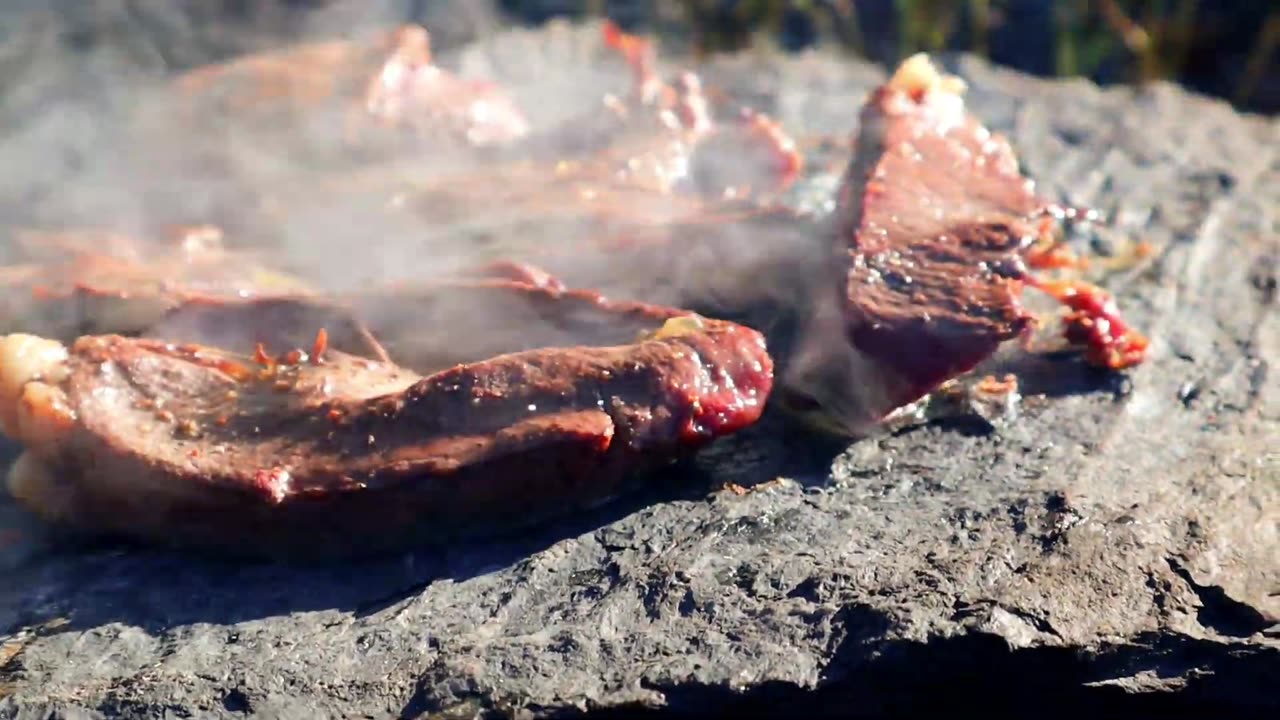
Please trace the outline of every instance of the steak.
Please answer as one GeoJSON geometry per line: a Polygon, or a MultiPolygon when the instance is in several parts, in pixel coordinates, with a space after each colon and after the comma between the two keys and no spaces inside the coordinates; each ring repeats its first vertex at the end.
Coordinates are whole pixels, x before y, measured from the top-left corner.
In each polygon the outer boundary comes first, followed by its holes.
{"type": "MultiPolygon", "coordinates": [[[[793,139],[771,117],[752,109],[714,102],[704,91],[701,77],[688,69],[674,73],[668,82],[658,74],[655,47],[650,39],[624,33],[615,24],[604,23],[603,43],[630,68],[633,83],[628,94],[606,94],[597,105],[552,127],[531,133],[523,142],[513,145],[508,155],[554,166],[557,178],[565,178],[576,184],[589,184],[603,193],[615,188],[640,190],[662,196],[675,193],[707,197],[769,195],[786,189],[798,178],[804,163],[793,139]]],[[[542,188],[541,181],[531,187],[542,188]]]]}
{"type": "Polygon", "coordinates": [[[47,336],[67,343],[84,334],[111,333],[136,334],[159,322],[166,312],[199,297],[212,300],[255,296],[263,293],[301,295],[309,291],[303,282],[266,268],[251,252],[223,248],[221,231],[210,226],[172,228],[160,243],[114,232],[74,230],[60,232],[14,231],[5,239],[20,252],[20,263],[0,270],[0,333],[19,332],[47,336]]]}
{"type": "MultiPolygon", "coordinates": [[[[1122,322],[1113,299],[1093,286],[1047,273],[1074,270],[1077,262],[1055,232],[1066,211],[1042,198],[1021,171],[1011,146],[965,111],[960,80],[939,73],[922,55],[909,60],[864,103],[854,156],[845,168],[833,211],[790,190],[804,167],[792,141],[766,116],[736,107],[726,121],[690,72],[659,79],[650,43],[606,25],[606,40],[633,69],[632,93],[603,98],[605,112],[558,127],[494,134],[466,123],[476,105],[494,102],[499,125],[519,114],[482,88],[433,67],[426,36],[403,28],[364,50],[342,43],[253,58],[183,80],[194,96],[231,77],[233,111],[248,120],[274,103],[334,99],[360,122],[465,136],[463,150],[485,145],[486,171],[440,169],[422,183],[359,175],[294,186],[319,206],[354,196],[418,224],[430,267],[405,267],[413,282],[356,290],[358,278],[322,294],[263,271],[205,231],[186,231],[162,252],[130,254],[130,243],[53,244],[55,254],[6,270],[8,286],[40,296],[44,313],[22,314],[0,341],[0,428],[27,448],[9,480],[24,505],[66,527],[257,555],[296,557],[362,554],[516,529],[606,500],[642,475],[757,421],[774,391],[775,351],[782,371],[781,404],[821,428],[854,437],[978,366],[1007,341],[1027,337],[1037,321],[1023,305],[1024,288],[1039,289],[1068,306],[1062,335],[1092,363],[1117,370],[1142,360],[1147,341],[1122,322]]],[[[1016,384],[978,383],[983,393],[1005,397],[1016,384]]]]}
{"type": "Polygon", "coordinates": [[[199,127],[217,128],[228,121],[253,124],[257,128],[275,125],[286,133],[335,121],[349,147],[388,139],[402,148],[407,138],[429,139],[437,147],[460,145],[475,148],[506,145],[528,134],[528,123],[515,101],[493,83],[459,77],[435,65],[428,31],[419,25],[403,25],[393,29],[350,39],[303,43],[273,52],[263,52],[186,72],[174,82],[186,119],[199,127]]]}
{"type": "Polygon", "coordinates": [[[1085,296],[1096,299],[1098,292],[1081,283],[1058,284],[1041,281],[1032,272],[1035,268],[1071,265],[1071,258],[1054,236],[1054,220],[1067,213],[1037,194],[1033,182],[1022,175],[1011,145],[965,111],[962,80],[938,72],[923,54],[905,60],[889,81],[872,92],[861,112],[855,154],[845,172],[837,201],[833,254],[828,281],[814,284],[807,325],[781,385],[784,403],[843,433],[856,435],[986,360],[1005,342],[1028,335],[1036,321],[1020,301],[1025,286],[1046,288],[1073,308],[1066,333],[1069,339],[1124,345],[1114,357],[1092,349],[1085,356],[1114,368],[1140,361],[1145,342],[1116,319],[1117,336],[1085,337],[1095,318],[1114,317],[1114,305],[1082,302],[1085,296]],[[842,339],[847,351],[835,351],[842,339]]]}
{"type": "MultiPolygon", "coordinates": [[[[471,355],[487,359],[450,365],[424,376],[398,365],[325,348],[323,335],[313,344],[273,356],[260,344],[254,356],[208,346],[117,335],[84,336],[69,345],[28,335],[8,335],[0,343],[0,418],[5,432],[27,448],[9,477],[14,496],[44,517],[68,527],[252,555],[304,558],[360,554],[520,527],[608,499],[639,472],[670,461],[757,420],[772,387],[772,364],[762,336],[749,328],[661,307],[611,302],[601,297],[495,279],[437,287],[419,306],[452,311],[493,295],[495,307],[528,308],[522,320],[545,319],[504,354],[469,345],[467,334],[453,336],[454,359],[433,353],[433,364],[471,355]],[[537,346],[576,329],[584,330],[571,346],[537,346]],[[586,339],[614,343],[587,346],[586,339]]],[[[262,300],[224,306],[220,313],[257,314],[262,300]]]]}

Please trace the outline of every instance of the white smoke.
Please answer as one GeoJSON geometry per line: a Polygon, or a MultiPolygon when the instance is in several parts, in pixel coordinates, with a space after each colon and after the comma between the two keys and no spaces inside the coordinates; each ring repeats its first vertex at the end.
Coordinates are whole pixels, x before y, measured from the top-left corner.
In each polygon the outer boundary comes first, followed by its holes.
{"type": "MultiPolygon", "coordinates": [[[[483,260],[553,247],[591,247],[601,231],[599,218],[583,218],[581,198],[545,191],[556,158],[583,137],[555,129],[600,114],[605,96],[630,93],[632,76],[620,58],[601,44],[599,25],[500,31],[485,3],[317,2],[319,10],[288,10],[282,2],[247,2],[240,17],[216,16],[216,3],[103,0],[91,3],[6,3],[1,25],[8,29],[0,54],[0,191],[0,233],[15,227],[102,228],[154,239],[169,224],[211,224],[226,227],[228,244],[275,251],[278,263],[324,289],[347,290],[386,282],[425,280],[483,260]],[[425,21],[441,66],[466,78],[493,80],[515,98],[534,128],[535,164],[408,139],[355,159],[347,154],[343,136],[350,105],[333,103],[270,115],[220,116],[217,101],[193,111],[174,90],[174,76],[205,64],[309,43],[367,39],[413,18],[425,21]],[[480,38],[455,50],[441,38],[480,38]]],[[[759,291],[757,271],[775,259],[821,244],[809,227],[775,223],[767,232],[751,225],[717,231],[726,242],[741,233],[730,255],[695,247],[706,232],[684,222],[677,238],[688,245],[689,262],[649,267],[617,267],[598,252],[579,274],[573,262],[552,269],[646,299],[679,303],[688,288],[733,287],[733,267],[743,268],[759,291]]],[[[646,220],[645,233],[660,238],[669,218],[690,219],[685,200],[646,196],[642,203],[624,195],[614,200],[618,217],[646,220]]],[[[679,68],[660,53],[660,70],[667,79],[679,68]]]]}

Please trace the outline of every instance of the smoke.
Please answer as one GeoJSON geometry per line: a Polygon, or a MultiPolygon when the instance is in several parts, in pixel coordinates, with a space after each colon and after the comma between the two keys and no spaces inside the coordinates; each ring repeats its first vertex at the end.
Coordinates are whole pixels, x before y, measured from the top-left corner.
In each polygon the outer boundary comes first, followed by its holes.
{"type": "MultiPolygon", "coordinates": [[[[690,196],[603,190],[586,197],[589,181],[556,180],[556,161],[590,145],[606,115],[605,98],[632,92],[632,74],[620,57],[602,44],[600,26],[553,25],[536,30],[501,30],[487,2],[250,2],[231,3],[104,0],[91,3],[9,3],[0,14],[0,25],[8,29],[0,48],[0,218],[0,233],[23,227],[104,229],[156,240],[171,225],[213,224],[225,228],[227,245],[267,252],[276,266],[298,274],[320,289],[344,292],[389,283],[432,279],[498,256],[541,260],[570,283],[665,304],[716,298],[746,281],[754,292],[766,291],[766,268],[788,257],[811,257],[822,241],[814,227],[775,218],[758,223],[707,223],[704,210],[690,196]],[[528,120],[532,135],[516,149],[474,149],[436,135],[374,131],[353,121],[353,96],[388,57],[376,38],[408,20],[421,20],[430,32],[436,64],[464,79],[492,81],[513,98],[528,120]],[[247,103],[267,83],[288,83],[306,97],[297,102],[247,103]],[[627,255],[589,250],[602,240],[625,242],[638,236],[651,250],[627,255]],[[207,73],[211,63],[227,63],[212,80],[183,73],[207,73]],[[258,65],[245,73],[244,58],[258,65]]],[[[728,149],[715,164],[716,177],[742,177],[747,185],[766,183],[757,158],[728,149]]],[[[608,145],[648,152],[648,133],[610,137],[608,145]]],[[[622,149],[595,172],[606,179],[628,165],[622,149]]],[[[669,80],[674,70],[659,53],[660,71],[669,80]]],[[[16,254],[6,240],[2,262],[16,254]]],[[[784,285],[770,288],[781,296],[792,290],[784,285]]]]}

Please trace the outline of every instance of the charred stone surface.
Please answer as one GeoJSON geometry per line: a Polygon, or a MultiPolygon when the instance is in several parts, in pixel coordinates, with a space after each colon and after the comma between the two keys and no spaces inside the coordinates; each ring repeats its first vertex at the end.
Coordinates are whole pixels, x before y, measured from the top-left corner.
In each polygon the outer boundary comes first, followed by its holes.
{"type": "MultiPolygon", "coordinates": [[[[362,565],[301,569],[52,542],[8,506],[0,506],[5,583],[0,584],[0,717],[42,717],[52,712],[108,717],[367,716],[699,716],[781,708],[806,715],[875,716],[908,709],[988,712],[1046,706],[1068,712],[1272,714],[1280,703],[1270,684],[1280,671],[1280,535],[1280,388],[1273,365],[1280,354],[1280,316],[1275,305],[1276,209],[1280,204],[1280,126],[1163,85],[1136,92],[1035,80],[962,58],[951,68],[970,83],[969,105],[989,126],[1009,133],[1026,168],[1052,197],[1097,207],[1117,221],[1095,244],[1133,237],[1153,243],[1153,255],[1102,280],[1153,339],[1150,360],[1121,383],[1068,357],[1014,355],[999,362],[1019,373],[1024,400],[1019,421],[994,429],[944,422],[833,448],[771,420],[706,452],[682,474],[659,478],[647,494],[529,535],[362,565]]],[[[800,59],[729,58],[708,71],[706,83],[727,85],[788,126],[834,135],[833,168],[847,160],[839,146],[865,93],[882,76],[870,67],[817,54],[800,59]]],[[[554,28],[508,38],[526,63],[572,63],[572,45],[598,36],[554,28]]],[[[477,48],[472,62],[502,61],[477,48]]]]}

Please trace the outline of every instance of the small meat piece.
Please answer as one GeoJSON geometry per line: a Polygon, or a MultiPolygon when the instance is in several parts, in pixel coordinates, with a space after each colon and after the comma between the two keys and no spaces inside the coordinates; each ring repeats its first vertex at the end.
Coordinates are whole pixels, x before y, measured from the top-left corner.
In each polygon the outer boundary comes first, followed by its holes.
{"type": "MultiPolygon", "coordinates": [[[[605,44],[617,50],[632,68],[634,77],[633,102],[656,111],[665,128],[683,133],[685,158],[672,153],[666,156],[673,169],[666,174],[677,182],[672,185],[712,196],[746,197],[758,193],[785,189],[796,180],[803,166],[803,159],[792,140],[778,123],[763,113],[743,107],[727,121],[716,121],[698,75],[688,70],[677,73],[670,84],[663,82],[657,74],[655,49],[651,39],[624,33],[613,23],[605,23],[605,44]]],[[[637,158],[628,159],[628,169],[637,163],[637,158]]]]}
{"type": "Polygon", "coordinates": [[[466,273],[480,278],[505,279],[520,283],[558,291],[566,290],[564,283],[554,276],[542,269],[524,262],[509,260],[497,260],[485,264],[466,273]]]}
{"type": "Polygon", "coordinates": [[[373,117],[390,125],[420,131],[445,131],[465,139],[471,146],[482,147],[508,144],[524,137],[529,131],[528,122],[514,101],[492,82],[462,79],[445,71],[433,63],[429,35],[423,27],[403,26],[392,34],[394,49],[368,87],[365,98],[366,109],[373,117]]]}
{"type": "MultiPolygon", "coordinates": [[[[857,434],[892,411],[924,396],[946,380],[970,371],[1003,343],[1025,335],[1033,328],[1033,316],[1020,304],[1024,286],[1040,284],[1027,267],[1060,264],[1052,237],[1055,207],[1036,193],[1032,182],[1022,175],[1009,142],[990,132],[964,109],[962,80],[939,73],[922,54],[906,60],[887,83],[873,92],[861,113],[855,156],[847,169],[838,199],[836,243],[830,285],[816,282],[811,319],[782,384],[791,404],[824,426],[845,434],[857,434]]],[[[1121,344],[1073,329],[1069,337],[1109,348],[1086,356],[1114,368],[1134,361],[1144,343],[1134,340],[1121,344]]],[[[1086,321],[1075,318],[1073,325],[1082,329],[1086,321]]]]}
{"type": "Polygon", "coordinates": [[[389,31],[351,40],[314,41],[277,51],[260,53],[191,71],[178,78],[176,87],[188,103],[188,117],[194,120],[205,118],[217,123],[246,120],[266,120],[287,132],[316,121],[324,110],[337,110],[344,119],[349,140],[375,140],[368,133],[376,127],[387,127],[422,137],[439,137],[459,141],[471,147],[501,146],[522,139],[529,131],[527,120],[512,98],[491,82],[463,79],[434,65],[428,30],[418,25],[404,25],[389,31]]]}
{"type": "Polygon", "coordinates": [[[1114,299],[1100,288],[1082,282],[1034,280],[1033,286],[1049,294],[1070,309],[1063,321],[1063,336],[1070,344],[1084,349],[1085,359],[1093,365],[1114,370],[1126,369],[1143,361],[1150,342],[1125,322],[1120,316],[1114,299]]]}
{"type": "Polygon", "coordinates": [[[721,124],[697,145],[691,159],[692,182],[701,192],[748,198],[758,192],[772,192],[788,188],[799,178],[804,166],[804,161],[793,140],[777,122],[763,113],[743,108],[735,122],[721,124]]]}
{"type": "Polygon", "coordinates": [[[673,73],[669,83],[659,75],[655,45],[650,38],[628,34],[612,23],[604,23],[604,45],[618,53],[631,70],[633,81],[630,93],[603,97],[601,107],[578,119],[538,135],[529,142],[532,149],[548,148],[562,158],[561,172],[597,186],[620,185],[664,193],[681,192],[715,196],[727,195],[741,197],[786,189],[798,176],[804,162],[793,141],[768,115],[744,108],[732,109],[727,120],[718,120],[699,76],[688,69],[673,73]]]}
{"type": "Polygon", "coordinates": [[[606,46],[618,52],[632,69],[633,75],[633,95],[641,104],[649,104],[657,101],[660,96],[669,90],[658,74],[656,66],[656,49],[651,39],[641,36],[628,33],[612,21],[606,21],[603,25],[603,38],[606,46]]]}
{"type": "MultiPolygon", "coordinates": [[[[649,315],[643,334],[622,345],[550,347],[507,353],[422,376],[397,366],[326,349],[323,363],[280,364],[222,350],[113,335],[85,336],[70,345],[22,334],[0,338],[0,424],[27,449],[9,477],[13,496],[38,514],[70,528],[244,554],[304,559],[357,555],[516,529],[608,499],[638,472],[664,464],[757,420],[772,387],[772,366],[761,335],[747,328],[663,308],[621,307],[628,328],[639,314],[649,315]]],[[[588,313],[585,294],[578,312],[602,318],[616,309],[601,298],[588,313]]],[[[524,287],[552,298],[551,291],[495,281],[512,292],[524,287]]]]}
{"type": "Polygon", "coordinates": [[[173,228],[166,239],[150,240],[112,232],[85,230],[57,232],[26,230],[12,232],[9,242],[24,252],[23,262],[0,270],[0,332],[25,332],[69,342],[82,334],[109,333],[136,334],[159,322],[166,312],[190,300],[200,298],[216,299],[245,298],[262,294],[306,296],[310,291],[302,281],[270,270],[250,252],[225,248],[218,228],[201,226],[173,228]]]}
{"type": "Polygon", "coordinates": [[[672,128],[680,127],[697,137],[711,130],[713,125],[708,102],[704,95],[700,77],[689,71],[678,72],[671,83],[664,82],[658,74],[656,48],[651,38],[626,33],[613,22],[603,24],[603,37],[606,47],[618,52],[631,69],[633,76],[632,91],[629,96],[634,107],[653,109],[664,115],[663,123],[672,128]]]}

